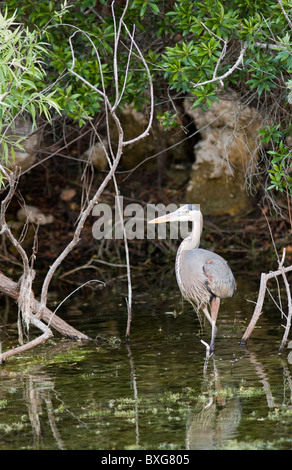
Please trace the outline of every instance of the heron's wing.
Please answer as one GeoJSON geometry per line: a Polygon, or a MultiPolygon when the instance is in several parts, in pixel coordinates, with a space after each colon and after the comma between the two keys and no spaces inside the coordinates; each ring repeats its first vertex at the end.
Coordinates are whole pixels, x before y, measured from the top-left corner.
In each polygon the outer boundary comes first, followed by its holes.
{"type": "Polygon", "coordinates": [[[228,265],[227,261],[226,261],[218,255],[210,252],[210,258],[203,266],[203,270],[207,278],[208,282],[208,286],[211,292],[215,295],[221,298],[232,297],[234,294],[236,287],[235,280],[231,270],[228,265]]]}

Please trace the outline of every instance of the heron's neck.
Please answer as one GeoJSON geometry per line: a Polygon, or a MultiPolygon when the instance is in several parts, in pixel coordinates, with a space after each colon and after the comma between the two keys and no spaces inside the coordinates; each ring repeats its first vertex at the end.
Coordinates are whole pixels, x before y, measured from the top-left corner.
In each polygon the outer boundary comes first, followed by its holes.
{"type": "Polygon", "coordinates": [[[200,244],[201,230],[202,232],[201,224],[193,223],[193,227],[192,230],[191,235],[184,239],[182,243],[181,244],[181,250],[190,250],[198,248],[200,244]]]}

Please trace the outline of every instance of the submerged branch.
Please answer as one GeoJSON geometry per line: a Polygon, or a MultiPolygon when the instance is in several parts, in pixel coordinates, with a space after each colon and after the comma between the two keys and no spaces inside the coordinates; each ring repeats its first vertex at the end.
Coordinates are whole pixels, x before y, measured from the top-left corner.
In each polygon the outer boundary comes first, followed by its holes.
{"type": "Polygon", "coordinates": [[[37,319],[32,315],[31,315],[30,319],[30,323],[32,324],[42,331],[43,331],[43,334],[33,340],[29,341],[29,342],[15,348],[13,348],[5,352],[0,354],[0,364],[3,364],[7,358],[16,355],[34,347],[44,342],[48,339],[53,336],[53,334],[49,327],[39,320],[37,319]]]}

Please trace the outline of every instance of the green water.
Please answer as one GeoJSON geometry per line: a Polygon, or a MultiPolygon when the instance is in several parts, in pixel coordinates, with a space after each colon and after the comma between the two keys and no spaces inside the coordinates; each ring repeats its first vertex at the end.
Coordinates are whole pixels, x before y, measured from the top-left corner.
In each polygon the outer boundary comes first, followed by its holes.
{"type": "MultiPolygon", "coordinates": [[[[0,369],[1,380],[0,403],[0,449],[82,449],[103,450],[160,449],[164,450],[207,449],[292,449],[292,365],[289,361],[289,348],[280,357],[277,352],[283,333],[280,317],[272,304],[268,304],[250,340],[248,351],[240,346],[239,342],[253,312],[253,304],[247,300],[257,300],[257,283],[237,278],[238,288],[236,297],[221,303],[215,356],[211,357],[205,370],[205,348],[200,340],[210,341],[210,330],[208,326],[202,331],[199,323],[190,306],[186,305],[181,315],[182,303],[174,280],[147,279],[133,279],[133,317],[130,343],[124,340],[127,316],[124,298],[128,292],[125,284],[95,291],[81,290],[64,303],[58,313],[74,326],[97,340],[91,343],[74,342],[56,337],[36,348],[9,360],[0,369]]],[[[15,325],[9,323],[1,329],[2,350],[6,350],[16,343],[17,333],[15,325]]]]}

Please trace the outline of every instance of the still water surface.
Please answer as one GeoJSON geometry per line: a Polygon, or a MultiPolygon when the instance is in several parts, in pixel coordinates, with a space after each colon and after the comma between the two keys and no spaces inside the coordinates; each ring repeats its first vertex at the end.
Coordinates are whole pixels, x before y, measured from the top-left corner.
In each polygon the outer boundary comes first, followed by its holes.
{"type": "MultiPolygon", "coordinates": [[[[292,366],[287,348],[280,357],[277,352],[283,332],[279,315],[269,302],[250,340],[248,351],[238,344],[253,312],[253,304],[247,300],[256,301],[258,282],[237,278],[238,288],[236,297],[222,303],[218,321],[218,332],[215,355],[211,357],[205,370],[205,348],[200,340],[210,341],[210,330],[208,324],[203,331],[190,306],[185,304],[181,315],[182,303],[175,281],[164,284],[153,278],[142,281],[138,278],[133,280],[133,317],[130,342],[124,342],[126,324],[125,287],[93,291],[80,290],[62,305],[62,316],[74,326],[98,341],[90,343],[78,343],[55,337],[43,345],[9,360],[0,368],[1,382],[0,405],[0,449],[84,449],[103,450],[160,449],[164,450],[211,449],[292,449],[292,366]]],[[[10,348],[17,335],[16,328],[12,325],[2,330],[2,349],[10,348]]]]}

